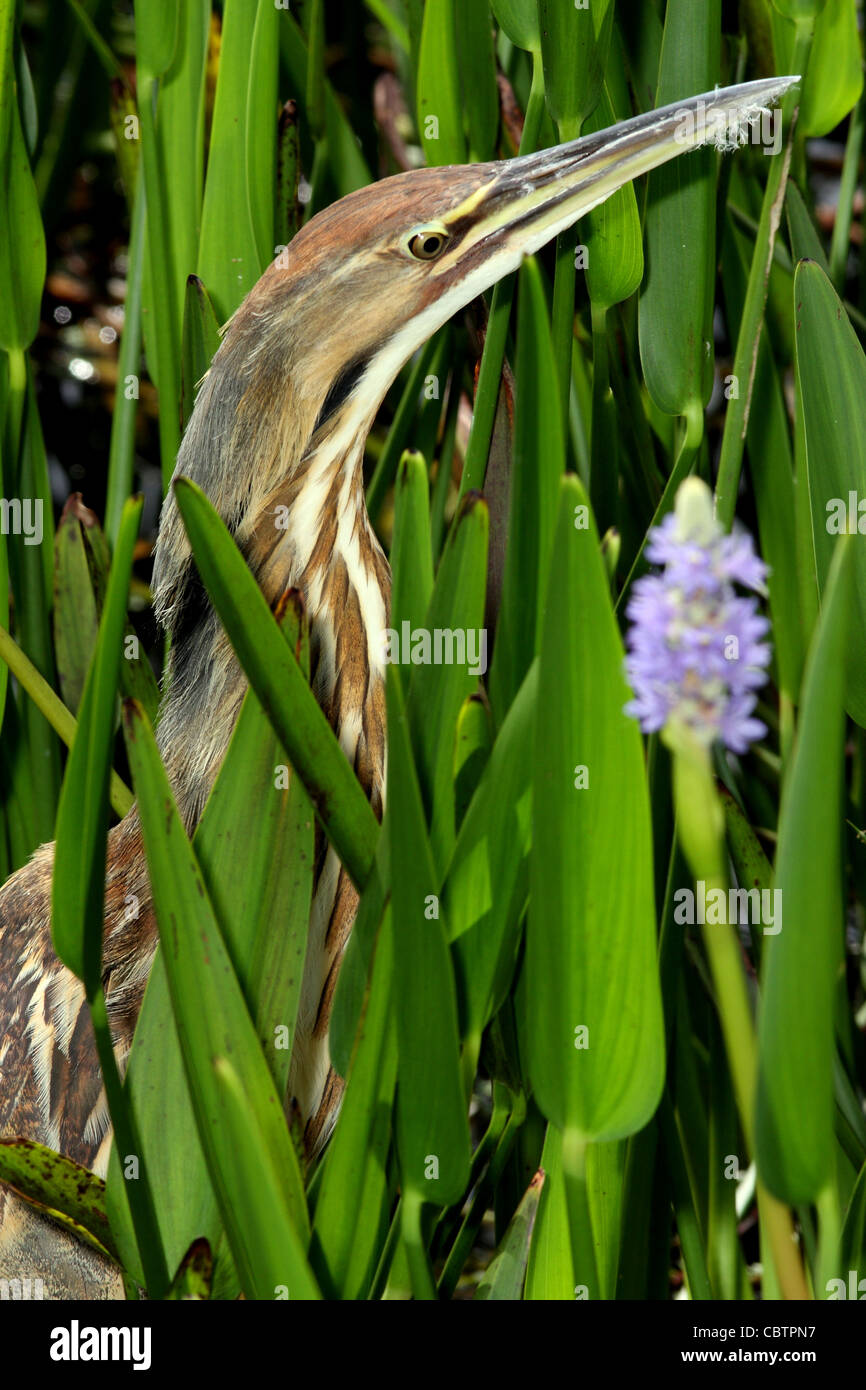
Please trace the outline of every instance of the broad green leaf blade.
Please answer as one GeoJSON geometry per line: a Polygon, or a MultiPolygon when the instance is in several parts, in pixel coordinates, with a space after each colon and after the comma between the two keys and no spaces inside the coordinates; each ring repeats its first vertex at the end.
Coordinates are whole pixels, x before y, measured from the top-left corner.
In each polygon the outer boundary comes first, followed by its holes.
{"type": "Polygon", "coordinates": [[[759,1174],[770,1191],[789,1204],[813,1202],[834,1172],[833,1067],[836,1046],[834,1017],[837,981],[842,962],[845,917],[840,865],[842,774],[844,741],[843,688],[850,605],[850,570],[856,541],[840,541],[827,583],[820,617],[807,663],[795,750],[783,788],[775,878],[780,908],[775,915],[783,929],[764,941],[756,1135],[759,1174]]]}
{"type": "Polygon", "coordinates": [[[150,74],[157,76],[166,70],[172,61],[177,40],[179,6],[172,0],[137,0],[135,7],[135,25],[136,47],[140,64],[150,74]]]}
{"type": "MultiPolygon", "coordinates": [[[[640,354],[648,391],[659,408],[672,415],[701,411],[709,395],[712,379],[712,320],[715,279],[715,192],[717,155],[710,147],[665,164],[650,175],[645,224],[647,269],[640,300],[639,321],[640,354]]],[[[720,77],[721,0],[708,0],[696,10],[690,0],[671,0],[667,6],[656,101],[658,107],[695,93],[710,90],[720,77]]]]}
{"type": "Polygon", "coordinates": [[[461,1087],[454,978],[437,891],[438,887],[411,750],[408,725],[396,668],[388,667],[389,754],[387,819],[392,864],[401,866],[392,881],[394,975],[398,1044],[398,1083],[397,1130],[403,1188],[414,1191],[422,1201],[446,1205],[461,1198],[469,1174],[469,1136],[465,1097],[461,1087]]]}
{"type": "MultiPolygon", "coordinates": [[[[825,274],[811,261],[800,262],[793,281],[796,313],[796,378],[804,425],[805,459],[811,515],[811,535],[820,590],[825,591],[835,545],[839,534],[866,532],[866,358],[841,303],[825,274]]],[[[866,646],[858,640],[848,645],[846,709],[859,725],[866,727],[866,646]]],[[[857,543],[852,548],[853,587],[852,632],[866,630],[866,551],[857,543]]]]}
{"type": "MultiPolygon", "coordinates": [[[[634,186],[629,182],[599,206],[588,213],[582,225],[581,239],[585,247],[586,281],[592,303],[606,308],[629,297],[639,287],[644,271],[642,232],[634,186]]],[[[615,125],[616,116],[607,90],[603,85],[596,108],[584,125],[584,133],[588,134],[615,125]]]]}
{"type": "Polygon", "coordinates": [[[580,484],[571,475],[562,481],[559,514],[541,642],[537,710],[530,911],[527,941],[528,1069],[541,1111],[566,1133],[596,1140],[624,1137],[645,1123],[658,1104],[664,1073],[664,1042],[656,946],[650,818],[641,738],[637,725],[622,712],[629,694],[623,676],[623,651],[596,536],[580,484]]]}
{"type": "Polygon", "coordinates": [[[547,105],[563,140],[577,138],[586,118],[595,107],[601,93],[612,24],[614,7],[610,0],[595,0],[592,4],[580,7],[563,4],[558,0],[538,0],[540,35],[547,105]]]}
{"type": "Polygon", "coordinates": [[[283,640],[264,597],[226,527],[202,491],[188,479],[180,477],[174,483],[175,494],[199,571],[247,676],[313,802],[324,828],[355,885],[362,889],[371,868],[379,829],[375,816],[325,716],[305,680],[299,666],[283,640]]]}
{"type": "Polygon", "coordinates": [[[418,128],[428,165],[460,164],[466,162],[467,150],[463,127],[463,114],[461,105],[455,12],[455,0],[440,0],[436,5],[425,5],[417,79],[418,128]]]}
{"type": "Polygon", "coordinates": [[[499,101],[493,40],[493,28],[488,0],[460,0],[455,11],[457,51],[460,69],[462,102],[468,139],[470,162],[482,162],[494,158],[496,137],[499,121],[499,101]]]}
{"type": "MultiPolygon", "coordinates": [[[[275,43],[275,24],[284,19],[273,7],[228,0],[224,8],[223,28],[202,212],[197,272],[207,287],[220,322],[226,322],[261,275],[268,261],[261,256],[251,215],[246,158],[239,156],[255,137],[249,128],[248,87],[259,75],[250,57],[257,37],[258,12],[268,8],[275,43]]],[[[264,100],[270,99],[272,118],[269,131],[259,134],[271,148],[270,178],[274,179],[277,112],[276,89],[276,65],[268,65],[269,72],[262,76],[264,100]]],[[[273,190],[269,201],[273,207],[273,190]]]]}
{"type": "Polygon", "coordinates": [[[191,847],[185,833],[147,719],[133,701],[124,705],[124,727],[137,795],[164,963],[199,1135],[242,1284],[249,1297],[274,1297],[273,1289],[263,1294],[273,1269],[258,1263],[253,1232],[267,1225],[266,1189],[273,1188],[271,1174],[279,1174],[278,1190],[297,1239],[297,1248],[284,1238],[287,1223],[278,1221],[280,1258],[298,1281],[310,1279],[296,1256],[308,1240],[308,1216],[299,1166],[280,1103],[191,847]],[[261,1187],[248,1186],[249,1166],[257,1156],[263,1175],[261,1187]],[[236,1091],[242,1083],[245,1094],[242,1105],[236,1091]]]}
{"type": "Polygon", "coordinates": [[[87,679],[78,730],[69,756],[58,811],[52,893],[52,937],[56,954],[84,983],[89,997],[100,987],[101,971],[109,785],[121,647],[133,553],[143,503],[139,500],[127,502],[112,565],[97,646],[87,679]]]}
{"type": "Polygon", "coordinates": [[[501,28],[513,44],[527,51],[540,52],[541,46],[537,0],[491,0],[491,8],[501,28]]]}
{"type": "Polygon", "coordinates": [[[545,1181],[545,1172],[540,1168],[535,1175],[514,1214],[498,1247],[475,1292],[474,1300],[521,1301],[533,1230],[538,1212],[539,1201],[545,1181]]]}

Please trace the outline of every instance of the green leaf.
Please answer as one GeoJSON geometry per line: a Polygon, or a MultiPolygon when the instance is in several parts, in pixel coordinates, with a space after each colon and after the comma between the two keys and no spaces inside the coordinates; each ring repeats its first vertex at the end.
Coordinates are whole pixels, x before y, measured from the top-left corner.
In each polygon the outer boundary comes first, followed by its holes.
{"type": "Polygon", "coordinates": [[[197,272],[207,287],[221,323],[228,320],[260,276],[272,255],[265,256],[257,238],[271,206],[270,245],[273,234],[274,173],[277,120],[275,25],[284,19],[273,6],[251,5],[242,0],[226,0],[202,211],[197,272]],[[256,222],[254,226],[248,168],[251,144],[258,139],[265,146],[263,158],[268,161],[262,193],[254,198],[256,222]],[[249,123],[264,103],[273,115],[268,128],[252,130],[249,123]],[[261,93],[251,94],[250,83],[261,83],[261,93]],[[259,25],[259,16],[267,13],[266,19],[259,25]]]}
{"type": "Polygon", "coordinates": [[[535,714],[538,688],[537,666],[534,662],[510,708],[498,736],[478,788],[463,821],[442,894],[452,943],[464,1034],[480,1039],[481,1032],[501,1003],[512,977],[520,942],[519,927],[527,895],[528,854],[530,847],[535,714]]]}
{"type": "Polygon", "coordinates": [[[541,49],[548,109],[558,128],[561,140],[576,139],[586,118],[594,109],[601,93],[613,18],[614,7],[610,0],[597,0],[584,7],[565,5],[558,0],[538,0],[541,49]]]}
{"type": "MultiPolygon", "coordinates": [[[[422,626],[433,588],[433,562],[430,544],[429,482],[426,465],[422,454],[406,451],[400,460],[395,491],[393,537],[390,556],[393,578],[391,613],[392,624],[398,632],[404,620],[412,630],[422,626]]],[[[401,641],[401,656],[408,656],[401,641]]]]}
{"type": "Polygon", "coordinates": [[[424,806],[431,822],[430,838],[437,867],[443,871],[455,841],[455,817],[453,767],[457,717],[464,700],[474,691],[486,667],[486,630],[483,626],[489,518],[486,503],[475,494],[465,499],[440,564],[423,631],[430,646],[430,661],[414,667],[408,700],[414,746],[424,806]],[[441,656],[436,651],[437,632],[441,643],[441,656]]]}
{"type": "Polygon", "coordinates": [[[279,631],[264,597],[229,532],[202,491],[188,479],[180,477],[173,488],[200,574],[247,676],[311,798],[323,826],[353,882],[361,889],[371,869],[379,827],[371,807],[333,732],[279,631]]]}
{"type": "MultiPolygon", "coordinates": [[[[247,691],[222,766],[196,829],[193,845],[212,904],[279,1095],[285,1097],[302,975],[312,887],[313,814],[301,782],[293,775],[286,790],[277,788],[275,775],[284,755],[253,691],[247,691]],[[244,844],[243,866],[238,865],[237,845],[244,844]]],[[[144,1160],[158,1197],[159,1219],[169,1267],[173,1269],[194,1237],[206,1235],[215,1249],[222,1228],[205,1160],[198,1138],[162,958],[158,952],[148,983],[127,1068],[127,1086],[141,1138],[144,1160]]],[[[108,1176],[108,1198],[114,1226],[127,1263],[136,1257],[123,1195],[124,1177],[113,1153],[108,1176]]],[[[281,621],[285,640],[306,658],[306,633],[302,645],[300,611],[290,603],[281,621]]]]}
{"type": "Polygon", "coordinates": [[[29,1201],[46,1209],[70,1229],[86,1232],[96,1248],[113,1260],[117,1260],[117,1252],[109,1226],[105,1204],[105,1183],[88,1169],[40,1144],[21,1138],[0,1140],[0,1179],[29,1201]]]}
{"type": "Polygon", "coordinates": [[[468,139],[470,162],[482,162],[494,157],[499,118],[499,99],[493,41],[493,28],[488,0],[460,0],[455,12],[457,52],[460,70],[462,102],[468,139]]]}
{"type": "Polygon", "coordinates": [[[841,541],[831,569],[804,677],[802,706],[794,752],[782,791],[775,883],[782,911],[774,912],[783,929],[764,941],[762,1002],[759,1026],[759,1065],[756,1131],[758,1171],[769,1190],[789,1204],[813,1202],[833,1173],[835,1159],[833,1069],[835,1050],[835,995],[842,962],[845,916],[842,895],[840,853],[844,726],[843,705],[844,655],[847,644],[853,543],[841,541]]]}
{"type": "Polygon", "coordinates": [[[326,1296],[346,1300],[364,1297],[369,1290],[375,1261],[387,1235],[389,1186],[387,1162],[391,1136],[391,1119],[397,1075],[397,1049],[392,993],[394,945],[389,912],[378,934],[369,986],[340,1113],[330,1144],[315,1212],[310,1257],[326,1296]]]}
{"type": "Polygon", "coordinates": [[[0,173],[4,193],[0,201],[0,283],[4,287],[0,299],[0,347],[8,352],[26,348],[38,332],[41,296],[46,270],[46,246],[37,193],[21,126],[18,105],[18,91],[13,62],[16,5],[14,0],[0,0],[0,173]]]}
{"type": "Polygon", "coordinates": [[[210,1299],[213,1268],[213,1259],[209,1243],[203,1239],[194,1241],[181,1262],[166,1298],[172,1301],[198,1301],[210,1299]]]}
{"type": "Polygon", "coordinates": [[[538,624],[542,610],[559,494],[559,482],[565,468],[565,448],[548,310],[538,263],[527,257],[520,268],[519,279],[514,440],[508,536],[500,613],[490,680],[491,701],[500,723],[538,650],[538,624]]]}
{"type": "Polygon", "coordinates": [[[81,523],[74,510],[66,510],[55,533],[55,565],[53,625],[58,678],[64,701],[71,712],[77,712],[83,693],[86,675],[96,643],[98,624],[96,604],[81,523]]]}
{"type": "Polygon", "coordinates": [[[135,0],[135,28],[136,48],[140,65],[150,74],[157,76],[166,70],[172,62],[177,40],[179,6],[172,0],[135,0]]]}
{"type": "MultiPolygon", "coordinates": [[[[672,415],[701,410],[709,397],[712,381],[713,308],[716,268],[715,244],[716,154],[711,147],[693,152],[687,160],[673,160],[650,174],[645,223],[647,269],[640,300],[639,333],[641,361],[649,393],[660,409],[672,415]]],[[[709,0],[696,11],[690,0],[672,0],[667,5],[656,102],[660,107],[697,92],[710,90],[720,77],[721,0],[709,0]]]]}
{"type": "Polygon", "coordinates": [[[569,1230],[568,1212],[561,1158],[562,1134],[550,1123],[546,1129],[541,1165],[545,1178],[530,1247],[524,1294],[526,1301],[573,1300],[575,1284],[569,1230]]]}
{"type": "Polygon", "coordinates": [[[540,52],[541,43],[537,0],[491,0],[491,8],[500,26],[510,41],[518,47],[531,52],[540,52]]]}
{"type": "Polygon", "coordinates": [[[537,709],[530,914],[527,936],[528,1070],[541,1111],[566,1133],[597,1140],[622,1137],[641,1127],[656,1109],[664,1075],[664,1042],[656,946],[650,818],[641,739],[637,725],[622,712],[629,693],[622,674],[623,652],[597,538],[580,484],[571,475],[562,481],[559,516],[541,644],[537,709]]]}
{"type": "Polygon", "coordinates": [[[545,1181],[544,1169],[539,1169],[523,1196],[492,1259],[475,1291],[474,1300],[521,1301],[533,1230],[538,1212],[539,1201],[545,1181]]]}
{"type": "MultiPolygon", "coordinates": [[[[805,430],[805,464],[811,513],[811,538],[820,591],[825,592],[837,534],[866,527],[865,507],[860,499],[866,499],[866,359],[841,303],[823,271],[811,261],[800,262],[793,281],[796,312],[796,377],[805,430]]],[[[866,647],[858,641],[850,643],[846,655],[847,675],[846,710],[860,725],[866,727],[866,647]]],[[[853,594],[852,631],[861,633],[866,625],[866,553],[860,545],[853,547],[853,594]]]]}
{"type": "MultiPolygon", "coordinates": [[[[586,248],[586,283],[593,304],[607,308],[627,298],[638,288],[644,273],[642,231],[634,185],[629,182],[586,215],[582,227],[582,241],[586,248]]],[[[616,117],[607,89],[603,85],[596,108],[584,124],[584,133],[589,134],[615,125],[616,117]]]]}
{"type": "Polygon", "coordinates": [[[112,758],[117,686],[132,557],[143,503],[140,499],[127,502],[112,566],[96,651],[88,674],[77,733],[69,756],[58,809],[52,895],[52,938],[56,954],[84,983],[89,996],[100,987],[101,973],[109,778],[112,758]]]}
{"type": "Polygon", "coordinates": [[[387,823],[392,864],[401,866],[393,878],[391,892],[394,946],[394,989],[398,1042],[398,1084],[397,1131],[403,1188],[416,1192],[420,1200],[446,1205],[460,1199],[469,1175],[469,1134],[465,1100],[460,1078],[456,999],[453,973],[437,891],[438,887],[411,750],[408,725],[396,668],[388,666],[388,712],[389,746],[387,823]]]}
{"type": "Polygon", "coordinates": [[[418,128],[428,165],[460,164],[466,162],[467,150],[463,129],[455,16],[455,0],[440,0],[436,5],[425,5],[417,79],[417,110],[418,128]]]}
{"type": "Polygon", "coordinates": [[[199,386],[219,345],[219,327],[210,298],[204,285],[198,276],[190,275],[187,280],[183,325],[181,368],[181,399],[182,427],[185,428],[191,415],[199,386]]]}
{"type": "Polygon", "coordinates": [[[310,1229],[298,1160],[273,1083],[194,854],[185,833],[146,717],[133,701],[124,704],[124,730],[134,779],[165,969],[199,1135],[242,1286],[248,1297],[273,1298],[276,1283],[309,1290],[314,1287],[303,1253],[310,1229]]]}

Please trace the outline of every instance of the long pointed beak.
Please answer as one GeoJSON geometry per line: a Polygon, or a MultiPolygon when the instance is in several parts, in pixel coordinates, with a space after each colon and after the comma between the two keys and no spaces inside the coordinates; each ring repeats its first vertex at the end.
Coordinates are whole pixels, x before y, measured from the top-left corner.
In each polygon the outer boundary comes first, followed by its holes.
{"type": "Polygon", "coordinates": [[[711,142],[726,150],[761,136],[761,120],[800,78],[789,76],[742,84],[702,94],[638,116],[601,131],[561,145],[500,163],[492,180],[475,191],[448,219],[457,235],[453,252],[441,258],[443,272],[450,260],[463,266],[487,264],[494,280],[515,267],[523,255],[529,255],[629,181],[690,150],[711,142]]]}

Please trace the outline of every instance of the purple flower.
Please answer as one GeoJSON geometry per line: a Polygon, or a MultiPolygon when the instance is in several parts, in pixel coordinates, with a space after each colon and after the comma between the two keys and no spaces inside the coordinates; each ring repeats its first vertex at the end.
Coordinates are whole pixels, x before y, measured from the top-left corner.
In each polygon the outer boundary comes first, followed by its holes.
{"type": "Polygon", "coordinates": [[[766,568],[747,533],[724,534],[713,515],[711,491],[700,480],[687,479],[678,490],[674,511],[651,531],[645,554],[651,562],[664,566],[663,572],[637,580],[626,611],[632,624],[627,639],[626,674],[635,696],[624,710],[639,721],[644,732],[658,731],[674,720],[689,727],[707,747],[718,738],[732,751],[742,753],[767,730],[753,715],[757,690],[766,680],[771,648],[764,640],[771,626],[758,612],[757,599],[738,594],[734,584],[765,594],[766,568]]]}

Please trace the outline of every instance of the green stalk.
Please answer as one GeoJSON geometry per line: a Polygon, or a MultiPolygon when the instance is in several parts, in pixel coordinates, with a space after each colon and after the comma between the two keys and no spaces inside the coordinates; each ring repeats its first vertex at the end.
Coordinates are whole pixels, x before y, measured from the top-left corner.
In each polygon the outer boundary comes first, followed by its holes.
{"type": "MultiPolygon", "coordinates": [[[[788,127],[788,137],[782,154],[773,158],[770,163],[733,366],[733,374],[739,384],[739,395],[728,401],[716,489],[716,515],[726,530],[730,530],[734,517],[765,308],[776,235],[781,217],[788,174],[791,160],[799,95],[795,87],[787,93],[781,106],[783,127],[788,127]]],[[[793,73],[805,73],[814,29],[814,19],[797,20],[792,67],[793,73]]]]}
{"type": "Polygon", "coordinates": [[[402,1195],[402,1216],[401,1229],[408,1260],[411,1284],[414,1299],[424,1301],[436,1301],[437,1293],[423,1235],[422,1220],[424,1202],[416,1189],[408,1188],[402,1195]]]}
{"type": "Polygon", "coordinates": [[[164,489],[168,487],[174,468],[180,441],[178,402],[180,379],[179,321],[170,247],[166,181],[155,129],[154,100],[157,83],[153,77],[141,72],[139,108],[142,142],[142,170],[147,209],[147,236],[150,276],[150,307],[153,319],[153,340],[156,352],[155,375],[157,386],[161,464],[164,489]]]}
{"type": "Polygon", "coordinates": [[[143,257],[146,203],[143,181],[139,177],[135,192],[128,255],[127,295],[118,361],[118,377],[112,423],[105,517],[105,531],[112,549],[116,540],[124,502],[132,494],[137,398],[127,398],[125,384],[129,376],[139,377],[141,352],[143,257]]]}
{"type": "Polygon", "coordinates": [[[866,118],[866,96],[862,94],[851,115],[840,185],[836,216],[833,229],[829,259],[830,278],[840,295],[844,293],[845,275],[849,249],[854,197],[856,191],[866,118]]]}
{"type": "Polygon", "coordinates": [[[590,1300],[598,1298],[599,1285],[591,1216],[586,1178],[586,1160],[587,1140],[576,1129],[565,1129],[562,1136],[562,1167],[565,1183],[575,1284],[585,1286],[590,1300]]]}

